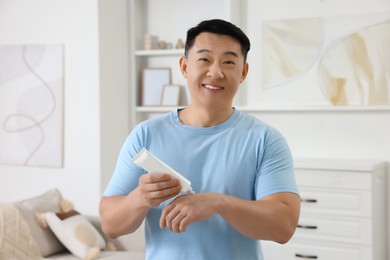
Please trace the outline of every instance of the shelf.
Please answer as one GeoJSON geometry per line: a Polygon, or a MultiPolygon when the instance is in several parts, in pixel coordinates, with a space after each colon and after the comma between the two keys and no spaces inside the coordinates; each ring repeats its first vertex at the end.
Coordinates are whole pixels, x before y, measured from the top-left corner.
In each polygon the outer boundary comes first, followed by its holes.
{"type": "Polygon", "coordinates": [[[184,55],[184,49],[163,49],[159,50],[139,50],[135,51],[135,55],[138,56],[179,56],[184,55]]]}

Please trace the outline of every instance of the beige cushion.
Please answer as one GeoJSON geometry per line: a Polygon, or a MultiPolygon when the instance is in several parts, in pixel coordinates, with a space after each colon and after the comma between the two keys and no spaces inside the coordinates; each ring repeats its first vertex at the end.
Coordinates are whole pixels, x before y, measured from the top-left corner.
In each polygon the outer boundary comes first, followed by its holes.
{"type": "Polygon", "coordinates": [[[65,248],[50,229],[41,227],[35,220],[35,213],[52,212],[60,212],[60,204],[63,199],[61,194],[58,189],[52,189],[42,194],[16,203],[15,204],[20,210],[23,216],[27,222],[32,232],[33,237],[37,243],[41,254],[44,257],[66,250],[65,248]]]}
{"type": "Polygon", "coordinates": [[[78,257],[86,259],[86,255],[90,254],[92,248],[104,249],[106,245],[105,241],[101,235],[87,219],[83,216],[79,214],[61,220],[55,213],[51,212],[46,212],[44,216],[51,230],[55,233],[57,237],[65,246],[71,253],[78,257]]]}
{"type": "Polygon", "coordinates": [[[0,205],[0,259],[4,260],[21,259],[40,259],[40,255],[38,247],[33,238],[30,229],[28,225],[24,219],[21,215],[19,210],[12,204],[8,204],[4,203],[0,205]]]}

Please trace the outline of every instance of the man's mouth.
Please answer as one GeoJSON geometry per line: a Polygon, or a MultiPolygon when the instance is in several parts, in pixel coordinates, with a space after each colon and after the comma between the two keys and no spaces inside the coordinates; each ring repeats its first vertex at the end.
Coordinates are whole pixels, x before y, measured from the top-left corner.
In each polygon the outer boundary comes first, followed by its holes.
{"type": "Polygon", "coordinates": [[[215,86],[207,84],[203,84],[203,87],[207,89],[214,90],[220,90],[225,89],[223,87],[215,86]]]}

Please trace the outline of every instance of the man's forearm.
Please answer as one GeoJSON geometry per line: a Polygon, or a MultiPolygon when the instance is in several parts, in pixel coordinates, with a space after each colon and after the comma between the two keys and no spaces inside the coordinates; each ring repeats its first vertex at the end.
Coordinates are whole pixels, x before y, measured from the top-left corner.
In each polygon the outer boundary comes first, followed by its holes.
{"type": "Polygon", "coordinates": [[[102,228],[106,235],[112,238],[116,238],[122,235],[134,232],[142,223],[145,217],[149,210],[149,208],[141,204],[137,203],[136,193],[137,189],[131,193],[127,196],[119,196],[103,197],[101,201],[99,209],[102,220],[102,228]]]}
{"type": "Polygon", "coordinates": [[[219,204],[218,214],[237,230],[243,234],[254,239],[261,240],[271,240],[280,243],[287,243],[295,231],[299,216],[299,198],[296,194],[281,193],[280,194],[268,196],[267,198],[256,201],[250,201],[239,199],[231,196],[221,195],[222,203],[219,204]]]}

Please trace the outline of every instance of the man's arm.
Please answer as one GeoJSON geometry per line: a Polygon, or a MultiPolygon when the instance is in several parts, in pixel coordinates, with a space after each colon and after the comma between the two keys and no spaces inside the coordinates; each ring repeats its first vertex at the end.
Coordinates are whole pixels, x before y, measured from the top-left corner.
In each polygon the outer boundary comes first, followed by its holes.
{"type": "Polygon", "coordinates": [[[162,202],[175,196],[179,193],[181,188],[180,181],[167,174],[145,174],[140,177],[138,187],[131,192],[126,196],[118,196],[102,197],[100,203],[99,210],[102,220],[102,229],[106,235],[112,238],[116,238],[122,235],[134,232],[142,223],[150,208],[158,206],[162,202]]]}
{"type": "Polygon", "coordinates": [[[229,223],[239,231],[245,235],[258,240],[271,240],[280,243],[287,243],[294,233],[298,223],[300,210],[300,197],[293,193],[286,193],[273,194],[256,201],[245,201],[232,197],[227,198],[221,209],[219,214],[229,223]]]}
{"type": "Polygon", "coordinates": [[[141,205],[137,205],[136,199],[134,193],[137,191],[135,190],[127,196],[118,196],[102,197],[100,204],[99,210],[102,220],[102,229],[106,235],[112,238],[116,238],[122,235],[134,232],[141,224],[147,213],[149,208],[145,207],[141,205]]]}
{"type": "Polygon", "coordinates": [[[256,201],[251,201],[239,199],[235,197],[226,195],[213,193],[193,194],[179,197],[164,208],[160,221],[160,225],[162,228],[166,227],[172,231],[180,233],[184,231],[191,223],[204,220],[209,218],[217,213],[242,234],[257,240],[271,240],[280,243],[287,243],[294,233],[298,222],[300,210],[300,200],[299,196],[293,193],[285,192],[273,194],[256,201]]]}

